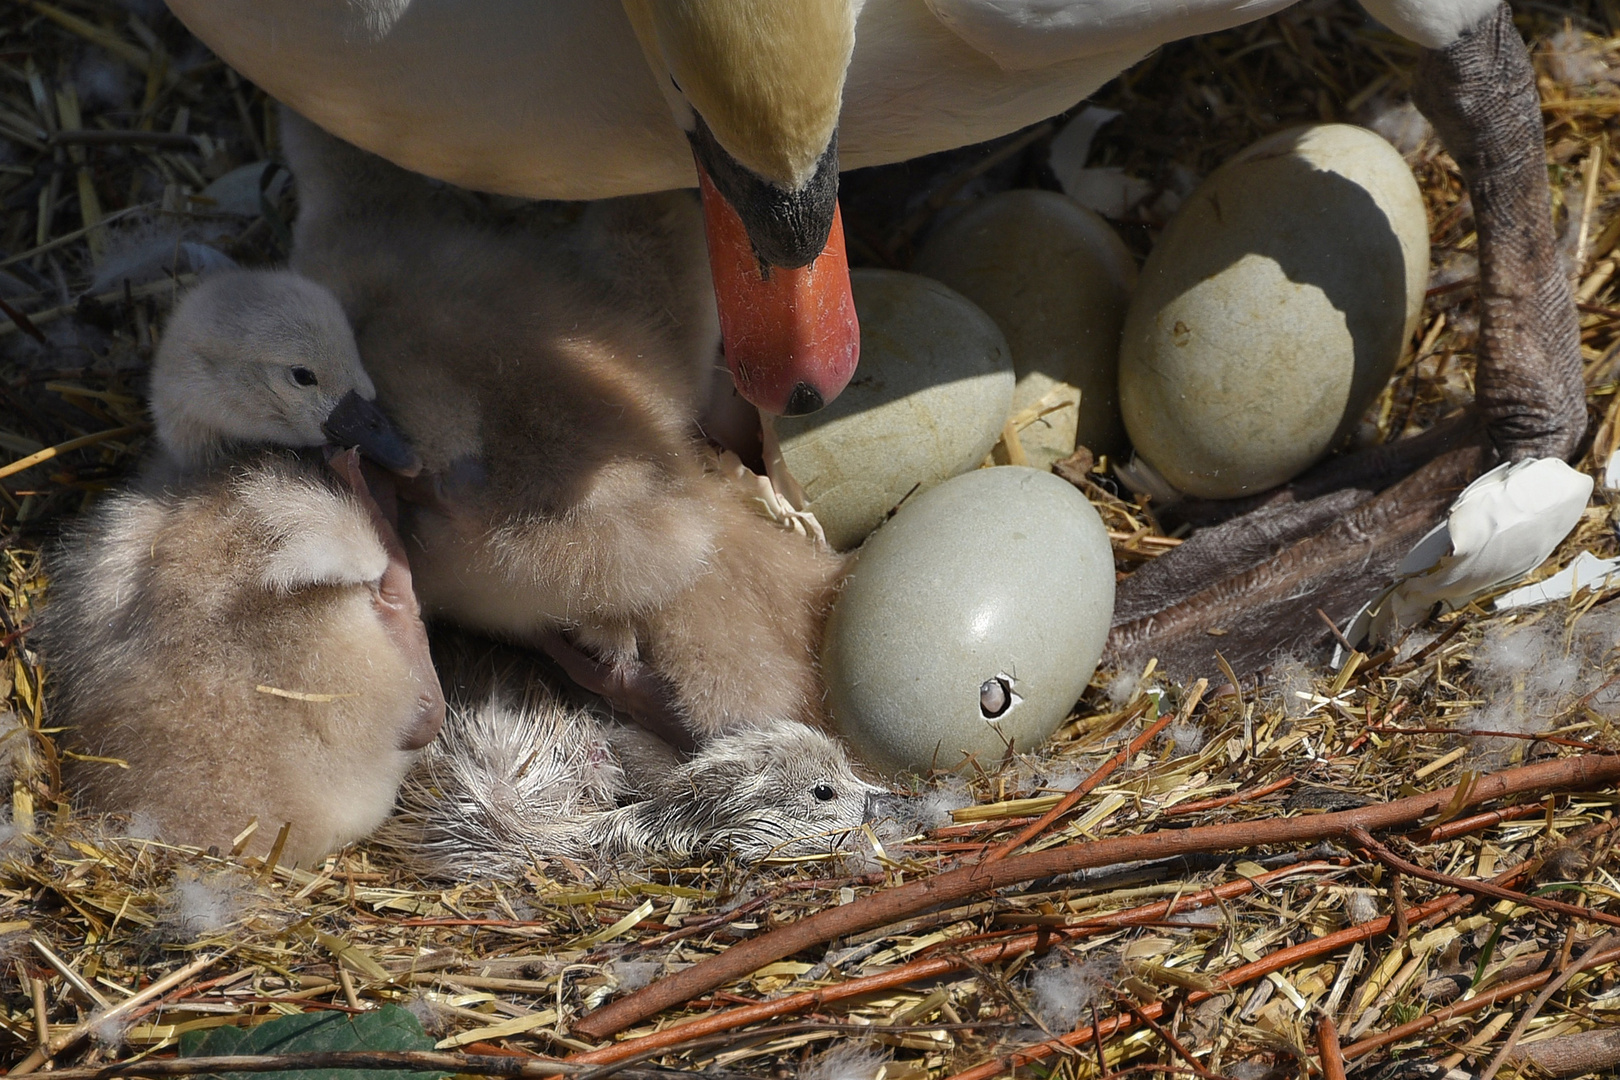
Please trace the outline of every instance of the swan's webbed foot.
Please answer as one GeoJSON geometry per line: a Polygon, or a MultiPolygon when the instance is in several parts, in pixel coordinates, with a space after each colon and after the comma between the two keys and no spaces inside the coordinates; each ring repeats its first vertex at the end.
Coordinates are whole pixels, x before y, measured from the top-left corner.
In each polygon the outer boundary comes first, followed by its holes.
{"type": "MultiPolygon", "coordinates": [[[[1362,456],[1327,463],[1284,488],[1248,501],[1245,514],[1197,532],[1184,544],[1120,583],[1108,654],[1116,662],[1151,654],[1176,673],[1212,673],[1217,650],[1241,676],[1285,652],[1317,644],[1329,634],[1317,611],[1341,625],[1386,584],[1415,541],[1440,521],[1461,489],[1498,461],[1571,456],[1585,431],[1586,415],[1575,306],[1553,236],[1540,104],[1529,56],[1505,4],[1450,46],[1424,52],[1415,97],[1460,166],[1471,196],[1479,239],[1481,320],[1473,420],[1362,456]],[[1417,452],[1437,455],[1415,472],[1417,452]]],[[[1203,502],[1185,510],[1189,519],[1216,520],[1220,508],[1203,502]]]]}

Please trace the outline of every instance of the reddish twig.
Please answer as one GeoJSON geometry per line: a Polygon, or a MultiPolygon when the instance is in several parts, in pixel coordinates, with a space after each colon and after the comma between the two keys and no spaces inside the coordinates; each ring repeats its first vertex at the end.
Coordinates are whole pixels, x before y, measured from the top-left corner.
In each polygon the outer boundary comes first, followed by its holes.
{"type": "Polygon", "coordinates": [[[879,973],[827,987],[740,1007],[672,1026],[653,1034],[575,1056],[569,1060],[594,1064],[608,1063],[666,1048],[694,1039],[785,1015],[820,1008],[836,1002],[946,975],[967,968],[1011,960],[1021,954],[1127,926],[1144,925],[1180,911],[1196,910],[1215,902],[1234,899],[1281,878],[1326,868],[1327,864],[1309,862],[1230,882],[1208,890],[1099,917],[1074,926],[1017,932],[1000,936],[994,943],[963,951],[961,941],[948,943],[954,951],[949,955],[924,958],[879,973]]]}
{"type": "MultiPolygon", "coordinates": [[[[1193,990],[1185,999],[1190,1006],[1286,967],[1380,935],[1388,930],[1391,921],[1387,916],[1376,919],[1278,951],[1218,977],[1216,990],[1193,990]]],[[[1103,1020],[1098,1024],[1066,1034],[1057,1039],[1030,1046],[991,1060],[953,1076],[948,1080],[987,1080],[1053,1054],[1052,1042],[1071,1047],[1090,1041],[1097,1030],[1106,1038],[1128,1026],[1134,1018],[1128,1013],[1120,1013],[1103,1020]]],[[[1412,913],[1433,914],[1453,905],[1459,898],[1447,895],[1412,909],[1412,913]]],[[[1162,1002],[1142,1006],[1142,1013],[1157,1019],[1166,1011],[1162,1002]]]]}
{"type": "Polygon", "coordinates": [[[895,922],[926,908],[945,906],[1020,882],[1135,860],[1151,860],[1269,845],[1308,843],[1349,835],[1351,831],[1403,827],[1442,810],[1456,810],[1526,792],[1543,793],[1558,790],[1593,790],[1620,779],[1620,755],[1593,754],[1523,766],[1481,778],[1463,793],[1452,787],[1346,811],[1298,817],[1282,817],[1183,829],[1169,829],[1062,846],[990,862],[978,863],[888,889],[849,904],[824,910],[741,943],[600,1009],[572,1025],[577,1037],[600,1041],[671,1006],[677,1005],[814,945],[895,922]]]}
{"type": "MultiPolygon", "coordinates": [[[[1296,963],[1303,963],[1388,931],[1393,920],[1389,917],[1382,917],[1277,952],[1220,976],[1217,989],[1193,991],[1185,1000],[1192,1005],[1296,963]]],[[[1038,1060],[1053,1052],[1048,1042],[1027,1048],[955,1076],[948,1080],[985,1080],[1003,1067],[1010,1068],[1038,1060]]],[[[1432,900],[1408,911],[1414,921],[1429,919],[1444,920],[1473,903],[1471,896],[1454,894],[1432,900]]],[[[1534,872],[1540,864],[1530,861],[1509,869],[1492,880],[1497,884],[1505,884],[1534,872]]],[[[1063,1037],[1059,1042],[1065,1045],[1090,1038],[1089,1031],[1082,1030],[1063,1037]]],[[[1115,1017],[1103,1022],[1110,1034],[1126,1026],[1115,1017]]],[[[1156,1018],[1163,1013],[1163,1005],[1151,1005],[1144,1009],[1156,1018]]]]}
{"type": "MultiPolygon", "coordinates": [[[[1468,1000],[1443,1008],[1385,1032],[1361,1040],[1342,1049],[1347,1060],[1359,1057],[1388,1045],[1411,1038],[1452,1019],[1486,1009],[1500,1001],[1543,986],[1555,976],[1551,970],[1535,973],[1494,988],[1468,1000]]],[[[1589,968],[1620,961],[1620,946],[1581,960],[1584,967],[1589,968]]]]}
{"type": "Polygon", "coordinates": [[[1393,871],[1420,878],[1461,891],[1520,904],[1548,912],[1577,917],[1620,928],[1620,917],[1588,908],[1501,888],[1491,883],[1460,878],[1424,868],[1402,858],[1373,838],[1364,828],[1357,826],[1348,830],[1347,837],[1366,849],[1375,860],[1383,863],[1393,871]]]}
{"type": "Polygon", "coordinates": [[[1223,808],[1238,803],[1259,799],[1283,789],[1296,782],[1296,777],[1290,775],[1263,786],[1237,792],[1232,795],[1178,804],[1160,812],[1164,817],[1188,814],[1223,808]]]}
{"type": "Polygon", "coordinates": [[[1604,952],[1606,947],[1620,943],[1620,939],[1612,935],[1606,935],[1590,945],[1574,963],[1568,965],[1545,986],[1518,1019],[1501,1046],[1484,1070],[1479,1075],[1478,1080],[1492,1080],[1516,1045],[1530,1022],[1538,1015],[1542,1007],[1577,974],[1589,966],[1593,958],[1604,952]]]}
{"type": "Polygon", "coordinates": [[[1019,849],[1076,806],[1080,800],[1090,793],[1119,768],[1124,765],[1175,719],[1186,720],[1196,706],[1208,684],[1206,679],[1199,678],[1175,714],[1165,713],[1118,753],[1111,757],[1049,811],[985,857],[985,862],[999,861],[1019,849]]]}
{"type": "Polygon", "coordinates": [[[1425,844],[1444,842],[1480,829],[1539,814],[1545,810],[1545,806],[1537,801],[1525,804],[1468,816],[1428,828],[1419,836],[1412,836],[1414,842],[1425,844]]]}
{"type": "Polygon", "coordinates": [[[1345,1063],[1337,1030],[1331,1018],[1325,1014],[1320,1017],[1316,1031],[1319,1058],[1324,1080],[1346,1080],[1345,1063]]]}
{"type": "Polygon", "coordinates": [[[1127,1008],[1137,1019],[1152,1031],[1199,1076],[1207,1080],[1213,1080],[1218,1076],[1201,1065],[1185,1046],[1169,1031],[1143,1012],[1141,1008],[1128,1001],[1124,1002],[1127,1008]]]}
{"type": "Polygon", "coordinates": [[[1098,1012],[1095,1001],[1090,1003],[1090,1009],[1093,1019],[1093,1044],[1098,1063],[1099,1077],[1107,1077],[1110,1071],[1107,1064],[1105,1048],[1099,1031],[1098,1012]]]}

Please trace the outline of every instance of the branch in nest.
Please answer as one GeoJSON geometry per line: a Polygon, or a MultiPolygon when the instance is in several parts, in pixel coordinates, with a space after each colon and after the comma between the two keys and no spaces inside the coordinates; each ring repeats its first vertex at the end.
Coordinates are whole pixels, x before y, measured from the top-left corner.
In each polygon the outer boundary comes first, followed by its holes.
{"type": "Polygon", "coordinates": [[[1060,847],[961,868],[874,894],[852,904],[828,909],[745,942],[601,1008],[573,1025],[574,1036],[600,1041],[663,1010],[744,977],[763,966],[835,938],[882,926],[932,907],[947,905],[1025,881],[1134,860],[1148,860],[1348,837],[1352,831],[1404,827],[1441,811],[1456,813],[1471,806],[1522,793],[1597,789],[1620,779],[1620,755],[1592,754],[1514,768],[1480,779],[1465,790],[1452,787],[1391,802],[1334,813],[1158,831],[1060,847]]]}
{"type": "Polygon", "coordinates": [[[1373,838],[1364,828],[1355,827],[1348,831],[1348,838],[1366,849],[1371,857],[1391,868],[1396,873],[1417,877],[1464,892],[1520,904],[1551,913],[1562,914],[1620,928],[1620,918],[1603,912],[1541,897],[1507,890],[1485,882],[1469,880],[1426,869],[1402,858],[1373,838]]]}
{"type": "Polygon", "coordinates": [[[1025,953],[1103,933],[1124,926],[1150,924],[1178,913],[1195,910],[1215,902],[1229,900],[1286,877],[1328,868],[1332,864],[1306,863],[1234,881],[1201,892],[1095,918],[1073,925],[1049,927],[1008,935],[970,949],[963,949],[964,941],[950,941],[951,954],[925,957],[885,971],[830,986],[713,1013],[654,1033],[570,1058],[574,1062],[600,1064],[661,1051],[691,1040],[864,995],[892,989],[969,968],[1010,960],[1025,953]]]}

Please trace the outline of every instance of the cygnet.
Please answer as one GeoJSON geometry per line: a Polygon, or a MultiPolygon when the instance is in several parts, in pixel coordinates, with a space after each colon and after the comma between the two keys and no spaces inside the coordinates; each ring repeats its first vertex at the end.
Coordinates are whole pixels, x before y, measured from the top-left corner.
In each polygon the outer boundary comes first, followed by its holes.
{"type": "Polygon", "coordinates": [[[775,721],[718,735],[692,757],[652,777],[635,775],[622,741],[629,730],[601,719],[589,709],[566,705],[540,683],[497,689],[481,700],[454,703],[440,738],[424,752],[401,788],[397,813],[379,831],[374,840],[424,876],[448,879],[515,875],[541,862],[563,858],[609,870],[729,856],[748,863],[771,857],[804,857],[837,851],[850,832],[862,826],[886,791],[857,777],[841,744],[819,731],[791,721],[775,721]]]}
{"type": "Polygon", "coordinates": [[[379,413],[339,306],[327,290],[287,272],[235,272],[208,279],[181,300],[153,363],[151,398],[159,448],[150,470],[133,488],[106,498],[65,539],[49,562],[53,586],[37,632],[55,686],[54,715],[76,754],[68,779],[89,806],[131,815],[166,841],[225,848],[256,818],[246,850],[264,853],[287,824],[283,861],[306,865],[369,832],[384,819],[415,752],[435,736],[445,711],[403,550],[369,491],[353,450],[324,465],[318,454],[290,451],[337,441],[356,443],[386,464],[410,466],[409,448],[379,413]]]}
{"type": "Polygon", "coordinates": [[[821,693],[815,655],[841,561],[763,516],[747,495],[704,464],[695,429],[716,363],[718,335],[697,206],[686,192],[594,204],[577,223],[549,231],[480,212],[472,201],[340,142],[287,113],[283,140],[301,192],[292,264],[331,288],[343,302],[380,400],[423,456],[429,492],[401,518],[417,586],[428,612],[484,632],[549,649],[577,677],[671,738],[698,742],[738,727],[779,719],[819,721],[821,693]]]}

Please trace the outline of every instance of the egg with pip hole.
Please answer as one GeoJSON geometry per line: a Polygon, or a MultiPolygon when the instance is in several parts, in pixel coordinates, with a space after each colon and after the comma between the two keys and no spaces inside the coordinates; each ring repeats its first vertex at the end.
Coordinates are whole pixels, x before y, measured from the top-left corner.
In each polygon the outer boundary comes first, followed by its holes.
{"type": "Polygon", "coordinates": [[[957,767],[969,756],[990,768],[1010,750],[1032,751],[1060,726],[1086,687],[1104,648],[1114,605],[1114,564],[1106,530],[1095,509],[1076,488],[1052,473],[1005,465],[965,473],[913,497],[862,546],[827,623],[822,656],[829,711],[838,730],[868,765],[891,774],[957,767]]]}

